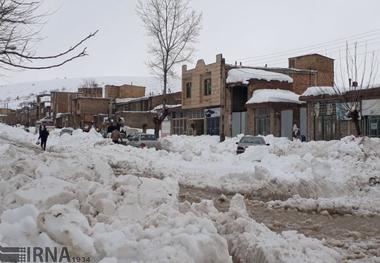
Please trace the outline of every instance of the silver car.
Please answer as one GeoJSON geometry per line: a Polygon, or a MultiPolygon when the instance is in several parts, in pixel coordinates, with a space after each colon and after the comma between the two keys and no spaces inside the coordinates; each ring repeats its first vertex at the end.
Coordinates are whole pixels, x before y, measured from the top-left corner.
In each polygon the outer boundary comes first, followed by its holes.
{"type": "Polygon", "coordinates": [[[246,148],[251,147],[249,146],[264,145],[270,145],[266,143],[263,137],[246,135],[242,137],[239,142],[235,143],[237,144],[237,149],[236,153],[239,154],[244,153],[246,148]]]}
{"type": "Polygon", "coordinates": [[[155,135],[151,134],[148,134],[140,133],[128,139],[128,142],[125,144],[128,145],[141,148],[153,148],[160,149],[160,145],[155,135]]]}

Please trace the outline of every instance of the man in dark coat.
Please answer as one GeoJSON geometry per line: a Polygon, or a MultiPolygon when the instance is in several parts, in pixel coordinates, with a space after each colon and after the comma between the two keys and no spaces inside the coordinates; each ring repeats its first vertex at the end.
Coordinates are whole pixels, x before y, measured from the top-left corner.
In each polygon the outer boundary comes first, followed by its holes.
{"type": "Polygon", "coordinates": [[[46,145],[47,139],[49,135],[49,131],[48,133],[46,126],[43,126],[42,130],[41,128],[39,139],[41,139],[41,147],[45,152],[46,148],[46,145]]]}

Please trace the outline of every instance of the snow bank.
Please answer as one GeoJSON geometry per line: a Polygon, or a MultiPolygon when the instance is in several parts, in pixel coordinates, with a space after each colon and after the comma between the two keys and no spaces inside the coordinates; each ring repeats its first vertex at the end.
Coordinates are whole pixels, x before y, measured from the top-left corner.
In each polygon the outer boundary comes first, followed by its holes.
{"type": "Polygon", "coordinates": [[[248,84],[249,80],[253,79],[271,81],[278,81],[292,83],[293,79],[287,75],[279,73],[269,71],[250,68],[235,68],[228,71],[228,76],[226,82],[229,83],[237,83],[239,82],[244,84],[248,84]]]}
{"type": "Polygon", "coordinates": [[[248,100],[246,104],[264,103],[269,102],[278,102],[293,103],[300,104],[305,103],[299,100],[300,96],[295,93],[291,91],[279,89],[260,89],[254,91],[251,98],[248,100]]]}

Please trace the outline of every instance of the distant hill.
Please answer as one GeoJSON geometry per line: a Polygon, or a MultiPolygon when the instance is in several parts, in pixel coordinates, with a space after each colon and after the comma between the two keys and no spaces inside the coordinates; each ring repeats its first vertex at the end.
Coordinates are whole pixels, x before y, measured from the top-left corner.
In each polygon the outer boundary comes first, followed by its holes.
{"type": "MultiPolygon", "coordinates": [[[[106,85],[113,85],[132,84],[146,87],[146,95],[152,94],[158,94],[162,92],[162,85],[158,78],[152,77],[117,76],[112,77],[101,77],[79,78],[51,79],[53,80],[29,82],[5,85],[0,85],[0,108],[5,107],[14,109],[19,107],[20,103],[30,102],[35,101],[36,95],[56,90],[65,91],[76,91],[78,87],[82,84],[84,80],[95,80],[102,88],[106,85]]],[[[178,80],[173,80],[169,87],[171,92],[177,91],[181,90],[180,81],[178,80]]]]}

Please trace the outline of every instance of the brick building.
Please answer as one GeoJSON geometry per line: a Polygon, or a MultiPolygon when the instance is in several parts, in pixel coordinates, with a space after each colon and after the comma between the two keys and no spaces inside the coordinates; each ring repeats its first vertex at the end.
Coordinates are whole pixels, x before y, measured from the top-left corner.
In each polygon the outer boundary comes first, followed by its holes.
{"type": "Polygon", "coordinates": [[[110,100],[102,97],[103,93],[101,87],[93,87],[89,88],[78,88],[78,92],[51,92],[51,110],[55,126],[59,128],[66,127],[82,128],[86,125],[91,125],[94,121],[94,115],[103,114],[109,114],[111,109],[110,100]]]}
{"type": "MultiPolygon", "coordinates": [[[[115,100],[115,112],[117,117],[122,117],[125,121],[125,125],[135,128],[146,129],[154,129],[154,124],[153,119],[156,114],[156,110],[161,107],[164,99],[164,95],[153,95],[155,96],[150,96],[138,98],[124,98],[115,100]]],[[[165,95],[166,104],[169,109],[169,111],[175,108],[179,108],[181,106],[181,102],[182,92],[176,92],[174,93],[170,93],[165,95]]]]}
{"type": "Polygon", "coordinates": [[[85,127],[87,125],[91,125],[95,122],[94,116],[101,114],[109,114],[110,108],[110,98],[92,97],[84,97],[80,96],[72,99],[72,104],[73,128],[85,127]]]}
{"type": "Polygon", "coordinates": [[[226,64],[222,55],[216,55],[216,62],[206,65],[203,60],[199,60],[194,69],[188,69],[185,64],[182,68],[182,109],[172,113],[172,132],[179,134],[190,134],[197,135],[204,134],[234,136],[240,133],[258,134],[260,130],[266,134],[272,133],[279,136],[284,134],[288,137],[290,128],[295,122],[306,133],[306,107],[301,107],[302,103],[297,100],[287,101],[285,96],[284,101],[268,101],[246,105],[247,101],[251,99],[256,90],[271,90],[275,89],[286,90],[292,93],[292,98],[301,94],[310,86],[331,84],[334,80],[334,61],[330,58],[325,57],[318,54],[312,54],[289,59],[289,68],[247,67],[226,64]],[[266,116],[269,120],[255,121],[255,115],[266,116]],[[281,127],[282,122],[285,126],[281,127]]]}

